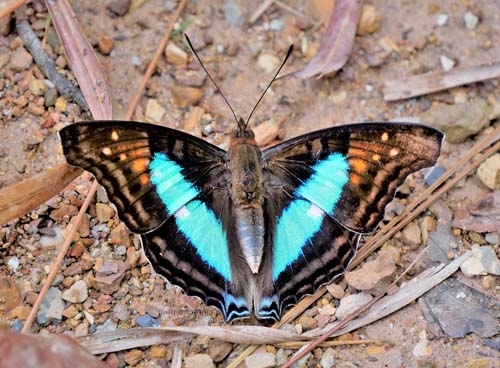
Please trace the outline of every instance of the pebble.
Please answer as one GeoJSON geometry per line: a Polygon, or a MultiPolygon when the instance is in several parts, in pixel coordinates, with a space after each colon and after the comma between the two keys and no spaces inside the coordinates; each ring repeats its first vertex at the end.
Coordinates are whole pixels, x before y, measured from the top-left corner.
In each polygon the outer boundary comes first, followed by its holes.
{"type": "Polygon", "coordinates": [[[330,348],[329,348],[325,350],[321,358],[319,363],[321,367],[322,368],[333,368],[335,364],[335,358],[333,354],[333,350],[330,348]]]}
{"type": "Polygon", "coordinates": [[[73,205],[62,203],[59,207],[51,212],[50,217],[52,219],[55,221],[64,221],[64,219],[69,220],[69,218],[78,214],[78,207],[77,207],[73,205]]]}
{"type": "Polygon", "coordinates": [[[345,294],[344,288],[341,286],[337,284],[328,284],[326,287],[328,292],[335,298],[337,299],[341,299],[345,294]]]}
{"type": "Polygon", "coordinates": [[[438,14],[437,17],[436,22],[439,27],[440,27],[444,26],[447,22],[449,18],[450,17],[446,14],[438,14]]]}
{"type": "Polygon", "coordinates": [[[145,118],[149,121],[153,123],[158,123],[162,121],[162,118],[166,111],[160,104],[158,100],[150,98],[148,100],[146,104],[145,113],[145,118]]]}
{"type": "Polygon", "coordinates": [[[482,279],[482,284],[485,289],[491,289],[495,286],[496,282],[496,280],[494,276],[488,275],[482,279]]]}
{"type": "Polygon", "coordinates": [[[168,351],[165,345],[153,345],[151,348],[151,358],[156,359],[163,358],[167,356],[168,351]]]}
{"type": "Polygon", "coordinates": [[[453,59],[445,55],[441,55],[440,58],[441,65],[444,71],[449,71],[455,67],[456,61],[453,59]]]}
{"type": "Polygon", "coordinates": [[[261,67],[266,73],[270,74],[276,71],[280,63],[280,60],[275,56],[271,54],[267,53],[261,53],[258,58],[257,62],[260,68],[261,67]]]}
{"type": "Polygon", "coordinates": [[[62,299],[63,299],[71,303],[83,303],[88,297],[88,288],[84,280],[79,280],[72,285],[70,289],[66,290],[62,293],[62,299]]]}
{"type": "Polygon", "coordinates": [[[131,60],[132,65],[136,67],[140,67],[142,63],[141,59],[137,56],[136,55],[132,55],[130,60],[131,60]]]}
{"type": "Polygon", "coordinates": [[[495,245],[499,245],[500,243],[500,233],[498,232],[496,233],[487,233],[485,236],[485,240],[490,244],[495,245]]]}
{"type": "Polygon", "coordinates": [[[490,368],[494,367],[494,361],[493,361],[489,358],[476,358],[478,359],[473,359],[466,362],[464,368],[490,368]]]}
{"type": "Polygon", "coordinates": [[[429,345],[428,343],[426,331],[424,329],[419,335],[419,341],[415,346],[412,352],[413,356],[417,358],[421,358],[423,357],[430,356],[432,353],[432,349],[429,345]]]}
{"type": "Polygon", "coordinates": [[[439,166],[434,166],[430,168],[428,168],[424,170],[424,179],[427,185],[429,186],[433,184],[446,172],[446,168],[438,165],[439,166]]]}
{"type": "Polygon", "coordinates": [[[260,147],[267,145],[272,142],[276,139],[279,133],[280,127],[280,123],[274,119],[269,120],[265,121],[254,128],[253,127],[253,131],[255,135],[255,139],[257,143],[260,147]]]}
{"type": "Polygon", "coordinates": [[[48,291],[44,298],[42,302],[39,310],[37,314],[37,321],[39,325],[44,326],[49,324],[53,321],[59,323],[62,318],[62,314],[64,310],[64,303],[61,296],[61,291],[57,288],[51,287],[48,291]]]}
{"type": "Polygon", "coordinates": [[[45,103],[45,107],[54,106],[58,96],[58,92],[56,88],[48,88],[44,95],[45,103]]]}
{"type": "MultiPolygon", "coordinates": [[[[118,246],[120,245],[123,246],[128,246],[130,243],[129,232],[124,223],[122,222],[112,229],[109,235],[109,241],[118,246]]],[[[125,247],[125,251],[124,255],[126,253],[126,249],[125,247]]]]}
{"type": "Polygon", "coordinates": [[[13,272],[16,272],[20,265],[19,258],[15,256],[8,258],[7,265],[13,272]]]}
{"type": "Polygon", "coordinates": [[[123,304],[119,302],[115,304],[113,308],[113,313],[114,317],[121,321],[125,321],[129,319],[129,312],[127,307],[123,304]]]}
{"type": "Polygon", "coordinates": [[[53,227],[55,228],[48,228],[53,230],[55,234],[45,235],[41,236],[39,242],[41,246],[45,248],[48,247],[57,247],[63,243],[64,242],[64,238],[62,234],[62,230],[58,227],[53,227]]]}
{"type": "Polygon", "coordinates": [[[315,318],[308,316],[304,314],[299,318],[297,322],[301,327],[302,331],[309,330],[313,329],[317,327],[317,321],[315,318]]]}
{"type": "Polygon", "coordinates": [[[464,16],[464,20],[465,24],[468,29],[472,30],[476,28],[479,22],[479,17],[475,15],[475,14],[469,11],[467,12],[466,12],[464,16]]]}
{"type": "Polygon", "coordinates": [[[45,111],[44,107],[36,104],[32,102],[30,102],[28,106],[27,110],[29,113],[37,116],[42,116],[45,111]]]}
{"type": "Polygon", "coordinates": [[[99,222],[102,223],[108,223],[114,214],[114,210],[113,209],[110,205],[102,203],[97,203],[96,206],[96,216],[99,222]]]}
{"type": "Polygon", "coordinates": [[[9,48],[1,46],[0,47],[0,69],[3,69],[9,62],[11,57],[9,48]]]}
{"type": "Polygon", "coordinates": [[[460,268],[463,273],[467,276],[471,277],[477,275],[485,275],[489,274],[500,275],[500,262],[496,255],[495,250],[490,246],[483,246],[479,247],[472,247],[473,254],[470,258],[463,262],[460,268]]]}
{"type": "Polygon", "coordinates": [[[131,0],[111,0],[106,6],[106,8],[116,15],[118,16],[122,16],[126,14],[129,10],[131,2],[131,0]]]}
{"type": "Polygon", "coordinates": [[[361,36],[375,33],[379,29],[381,21],[381,16],[373,5],[369,4],[364,4],[361,13],[357,29],[357,34],[361,36]]]}
{"type": "Polygon", "coordinates": [[[166,61],[175,65],[186,65],[188,61],[188,54],[182,49],[174,43],[173,42],[169,42],[166,47],[165,52],[166,61]]]}
{"type": "Polygon", "coordinates": [[[451,225],[448,223],[444,223],[438,225],[437,229],[431,233],[429,235],[427,246],[428,246],[427,250],[430,260],[438,262],[447,263],[449,260],[448,255],[452,249],[456,248],[457,244],[457,240],[454,235],[452,231],[451,225]]]}
{"type": "Polygon", "coordinates": [[[136,323],[141,327],[158,327],[160,324],[158,320],[154,318],[147,314],[144,314],[146,315],[136,317],[135,320],[136,323]]]}
{"type": "Polygon", "coordinates": [[[114,44],[114,39],[108,36],[103,36],[98,39],[98,46],[99,52],[103,53],[101,54],[108,55],[112,51],[114,44]]]}
{"type": "Polygon", "coordinates": [[[65,112],[67,108],[67,103],[66,99],[62,96],[60,96],[56,99],[55,106],[56,111],[63,112],[65,112]]]}
{"type": "Polygon", "coordinates": [[[238,0],[225,0],[223,7],[224,13],[225,18],[227,22],[236,27],[240,27],[240,28],[244,25],[246,20],[244,12],[238,0]]]}
{"type": "Polygon", "coordinates": [[[183,86],[176,85],[172,87],[172,95],[174,102],[177,106],[182,108],[197,105],[203,96],[203,91],[199,88],[183,86]]]}
{"type": "Polygon", "coordinates": [[[500,189],[500,153],[496,153],[490,157],[483,162],[479,167],[477,171],[477,175],[482,182],[489,188],[493,190],[500,189]]]}
{"type": "Polygon", "coordinates": [[[452,105],[434,105],[428,110],[421,115],[421,121],[428,125],[441,130],[446,134],[446,141],[454,144],[463,142],[472,135],[476,134],[489,125],[489,118],[492,108],[485,100],[479,99],[474,99],[464,103],[452,105]]]}
{"type": "Polygon", "coordinates": [[[316,20],[321,21],[325,24],[327,24],[330,16],[333,12],[335,1],[315,0],[308,1],[310,11],[313,16],[316,20]]]}
{"type": "Polygon", "coordinates": [[[268,368],[275,367],[276,363],[276,358],[275,354],[274,354],[268,352],[264,353],[256,353],[249,356],[245,359],[245,364],[246,368],[268,368]]]}
{"type": "Polygon", "coordinates": [[[496,316],[496,312],[491,309],[492,301],[488,296],[466,285],[454,278],[449,278],[427,292],[424,296],[420,298],[418,304],[426,321],[428,327],[437,338],[442,337],[443,333],[453,338],[460,338],[472,332],[482,337],[490,337],[496,335],[500,330],[496,316]]]}
{"type": "Polygon", "coordinates": [[[282,21],[277,19],[273,19],[269,24],[269,29],[273,31],[281,31],[284,29],[284,25],[282,21]]]}
{"type": "Polygon", "coordinates": [[[375,260],[364,263],[361,268],[354,271],[346,272],[345,277],[347,283],[355,289],[369,292],[371,294],[376,295],[389,285],[396,271],[396,260],[399,256],[399,252],[396,248],[388,247],[380,251],[375,260]]]}
{"type": "Polygon", "coordinates": [[[131,366],[135,366],[136,365],[141,361],[143,357],[143,353],[142,350],[137,349],[133,349],[124,353],[124,358],[125,362],[131,366]]]}
{"type": "Polygon", "coordinates": [[[218,363],[225,359],[229,354],[232,350],[232,344],[228,342],[223,341],[214,339],[211,339],[208,343],[208,351],[207,351],[211,358],[217,363],[218,363]]]}
{"type": "Polygon", "coordinates": [[[35,95],[38,96],[42,96],[46,92],[48,88],[44,81],[39,79],[33,78],[31,78],[28,85],[29,90],[35,95]]]}
{"type": "Polygon", "coordinates": [[[401,237],[404,244],[412,248],[418,247],[422,242],[421,235],[421,230],[419,226],[416,222],[411,222],[404,228],[401,234],[402,235],[401,237]]]}
{"type": "Polygon", "coordinates": [[[23,47],[18,47],[11,55],[9,65],[10,69],[15,72],[20,72],[26,70],[30,68],[33,62],[33,58],[31,54],[23,47]]]}
{"type": "Polygon", "coordinates": [[[187,368],[198,368],[202,367],[205,368],[209,368],[214,367],[214,364],[212,359],[209,355],[205,354],[194,354],[196,355],[186,357],[184,360],[184,367],[187,368]]]}
{"type": "Polygon", "coordinates": [[[373,298],[369,293],[364,292],[356,294],[353,294],[341,299],[340,304],[337,308],[336,317],[340,320],[344,318],[362,306],[370,302],[373,298]]]}
{"type": "Polygon", "coordinates": [[[97,332],[99,333],[112,332],[116,331],[117,327],[117,324],[111,320],[109,319],[108,319],[101,325],[97,326],[96,331],[97,332]]]}

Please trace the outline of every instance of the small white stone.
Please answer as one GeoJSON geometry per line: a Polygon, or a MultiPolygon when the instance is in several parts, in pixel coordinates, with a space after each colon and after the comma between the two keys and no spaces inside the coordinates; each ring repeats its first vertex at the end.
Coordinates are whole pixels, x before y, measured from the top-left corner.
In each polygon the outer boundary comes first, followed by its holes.
{"type": "Polygon", "coordinates": [[[452,59],[446,56],[447,55],[441,55],[440,58],[441,64],[444,70],[444,71],[448,71],[452,69],[454,67],[456,62],[452,59]]]}
{"type": "Polygon", "coordinates": [[[19,267],[20,264],[19,259],[15,256],[9,258],[7,264],[10,269],[15,272],[19,267]]]}
{"type": "Polygon", "coordinates": [[[276,363],[276,358],[274,354],[270,353],[258,353],[248,356],[245,360],[245,366],[248,368],[268,368],[275,367],[276,363]]]}
{"type": "Polygon", "coordinates": [[[374,88],[371,84],[367,84],[366,86],[365,84],[365,90],[366,92],[371,93],[374,89],[374,88]]]}
{"type": "Polygon", "coordinates": [[[271,54],[263,53],[258,58],[258,65],[263,69],[269,74],[276,70],[280,62],[280,60],[275,56],[271,54]]]}
{"type": "Polygon", "coordinates": [[[442,27],[443,26],[446,24],[449,18],[447,14],[439,14],[436,21],[438,26],[442,27]]]}
{"type": "Polygon", "coordinates": [[[465,24],[467,28],[471,30],[475,29],[478,23],[479,23],[479,19],[476,15],[469,11],[465,13],[464,18],[465,24]]]}

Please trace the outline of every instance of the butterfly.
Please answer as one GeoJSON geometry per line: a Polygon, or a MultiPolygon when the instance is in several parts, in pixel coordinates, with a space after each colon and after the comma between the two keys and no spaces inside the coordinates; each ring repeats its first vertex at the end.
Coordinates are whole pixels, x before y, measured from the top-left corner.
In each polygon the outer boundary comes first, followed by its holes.
{"type": "Polygon", "coordinates": [[[439,155],[443,133],[423,125],[403,123],[366,123],[338,126],[305,134],[264,150],[257,146],[253,133],[241,119],[231,137],[228,152],[201,139],[177,130],[145,123],[120,121],[81,122],[65,127],[60,132],[64,155],[69,163],[91,172],[106,190],[121,219],[131,231],[141,235],[144,250],[155,270],[190,295],[200,297],[207,305],[218,307],[226,321],[248,317],[253,313],[261,320],[279,320],[286,309],[342,273],[355,253],[360,234],[372,233],[383,217],[385,207],[408,175],[420,169],[434,165],[439,155]]]}

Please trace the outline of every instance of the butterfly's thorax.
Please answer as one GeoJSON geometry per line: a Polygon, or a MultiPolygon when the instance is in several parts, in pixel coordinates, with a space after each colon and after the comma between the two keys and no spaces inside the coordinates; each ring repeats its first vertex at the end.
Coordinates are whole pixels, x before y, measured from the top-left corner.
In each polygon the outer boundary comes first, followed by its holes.
{"type": "Polygon", "coordinates": [[[253,273],[258,272],[262,257],[264,245],[264,219],[263,214],[264,192],[264,183],[262,171],[262,163],[261,152],[254,139],[252,131],[247,131],[243,137],[232,137],[229,153],[229,161],[231,176],[231,194],[233,206],[233,212],[236,218],[236,228],[239,241],[248,264],[253,273]]]}

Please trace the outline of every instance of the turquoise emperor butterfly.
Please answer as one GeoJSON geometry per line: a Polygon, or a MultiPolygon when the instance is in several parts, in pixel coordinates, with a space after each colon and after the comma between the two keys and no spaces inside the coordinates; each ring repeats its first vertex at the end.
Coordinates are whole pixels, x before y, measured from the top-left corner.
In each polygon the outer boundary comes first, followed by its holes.
{"type": "Polygon", "coordinates": [[[60,130],[64,153],[68,162],[91,172],[105,188],[121,219],[131,231],[141,235],[145,252],[155,270],[191,295],[200,297],[206,304],[220,309],[227,321],[250,316],[253,311],[259,319],[279,320],[283,312],[303,297],[342,273],[356,251],[357,235],[371,233],[382,219],[385,206],[408,175],[422,168],[434,165],[439,154],[443,133],[423,125],[400,123],[367,123],[339,126],[317,131],[297,137],[262,151],[256,144],[253,132],[241,122],[232,134],[229,148],[227,152],[203,140],[177,130],[145,123],[117,121],[79,122],[60,130]]]}
{"type": "Polygon", "coordinates": [[[144,250],[155,270],[190,295],[200,297],[207,305],[218,307],[226,321],[250,316],[252,312],[261,320],[279,320],[286,309],[343,273],[355,253],[360,235],[371,233],[382,219],[385,207],[408,175],[420,169],[434,165],[439,155],[443,133],[423,125],[400,123],[367,123],[338,126],[305,134],[262,151],[256,144],[254,134],[240,118],[232,134],[227,152],[199,138],[177,130],[151,124],[121,121],[82,122],[65,127],[60,132],[64,154],[69,163],[91,172],[106,190],[121,219],[132,232],[141,235],[144,250]]]}

